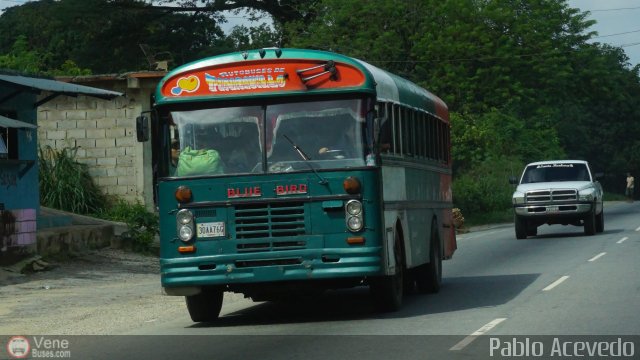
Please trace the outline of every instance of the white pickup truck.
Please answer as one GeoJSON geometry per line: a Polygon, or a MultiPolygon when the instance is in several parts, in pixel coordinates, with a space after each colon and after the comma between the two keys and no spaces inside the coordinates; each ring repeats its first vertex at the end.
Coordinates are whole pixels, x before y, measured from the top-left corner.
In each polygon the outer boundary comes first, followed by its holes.
{"type": "Polygon", "coordinates": [[[515,231],[517,239],[523,239],[529,236],[536,236],[538,227],[543,224],[556,224],[584,226],[585,235],[593,235],[604,230],[603,193],[601,185],[595,178],[588,163],[581,160],[556,160],[530,163],[525,168],[519,180],[514,175],[509,179],[510,183],[517,186],[512,198],[515,215],[515,231]]]}

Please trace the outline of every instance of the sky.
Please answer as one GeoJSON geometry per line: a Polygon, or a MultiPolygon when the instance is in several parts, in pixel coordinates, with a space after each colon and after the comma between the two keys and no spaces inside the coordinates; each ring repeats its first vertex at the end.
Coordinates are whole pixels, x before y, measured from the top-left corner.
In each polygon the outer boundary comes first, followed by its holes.
{"type": "Polygon", "coordinates": [[[632,67],[640,63],[640,0],[567,0],[569,7],[591,12],[589,18],[598,22],[589,29],[597,32],[599,37],[592,40],[592,42],[596,42],[607,43],[616,46],[622,47],[629,58],[629,61],[632,67]]]}
{"type": "MultiPolygon", "coordinates": [[[[598,37],[592,40],[617,46],[622,47],[629,58],[629,63],[633,66],[640,63],[640,20],[640,0],[567,0],[567,6],[590,12],[589,18],[598,21],[590,30],[598,32],[598,37]]],[[[0,0],[0,11],[4,8],[24,4],[30,0],[0,0]]],[[[236,19],[229,19],[229,24],[235,25],[240,20],[236,19]]]]}

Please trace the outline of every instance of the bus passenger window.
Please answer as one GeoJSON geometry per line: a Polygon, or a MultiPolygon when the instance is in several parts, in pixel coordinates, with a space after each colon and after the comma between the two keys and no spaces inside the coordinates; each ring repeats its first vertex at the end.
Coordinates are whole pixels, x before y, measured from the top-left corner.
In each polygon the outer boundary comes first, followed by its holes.
{"type": "Polygon", "coordinates": [[[392,122],[390,119],[384,119],[381,125],[379,139],[380,149],[380,153],[389,154],[392,148],[392,141],[393,139],[391,126],[392,122]]]}

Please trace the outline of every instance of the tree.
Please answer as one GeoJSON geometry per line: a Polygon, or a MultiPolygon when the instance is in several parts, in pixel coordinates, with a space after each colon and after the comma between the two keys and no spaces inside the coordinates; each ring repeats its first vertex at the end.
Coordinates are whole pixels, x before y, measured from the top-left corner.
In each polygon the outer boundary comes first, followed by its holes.
{"type": "Polygon", "coordinates": [[[49,69],[45,67],[43,59],[47,57],[34,50],[30,50],[28,46],[28,40],[25,35],[20,35],[12,46],[12,50],[7,55],[0,55],[0,69],[5,69],[14,70],[22,73],[31,74],[56,75],[89,75],[91,70],[79,68],[72,60],[67,60],[57,69],[49,69]]]}
{"type": "Polygon", "coordinates": [[[211,52],[211,48],[224,41],[225,36],[218,24],[217,16],[203,13],[188,15],[153,9],[140,0],[119,0],[117,4],[103,0],[42,0],[7,9],[0,17],[0,31],[3,35],[0,39],[0,53],[7,53],[19,35],[24,35],[28,40],[28,48],[46,56],[42,58],[44,68],[57,69],[69,59],[81,67],[90,69],[94,73],[107,73],[129,71],[144,69],[149,66],[138,44],[147,44],[156,52],[168,51],[174,56],[174,65],[201,57],[211,52]]]}
{"type": "MultiPolygon", "coordinates": [[[[313,20],[318,14],[318,10],[322,2],[321,0],[203,0],[199,1],[189,0],[166,0],[157,2],[163,5],[170,4],[175,6],[154,5],[150,6],[155,9],[172,12],[185,12],[200,13],[205,12],[214,14],[224,11],[237,11],[248,8],[255,19],[260,16],[260,12],[268,13],[278,26],[283,26],[292,22],[308,22],[313,20]],[[198,7],[198,3],[203,4],[198,7]]],[[[121,0],[111,0],[112,3],[118,4],[121,0]]]]}

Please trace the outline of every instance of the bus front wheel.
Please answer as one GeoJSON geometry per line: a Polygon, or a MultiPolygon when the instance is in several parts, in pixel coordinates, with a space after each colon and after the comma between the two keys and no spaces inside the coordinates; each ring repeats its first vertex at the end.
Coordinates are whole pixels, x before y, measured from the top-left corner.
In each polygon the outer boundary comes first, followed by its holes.
{"type": "Polygon", "coordinates": [[[223,290],[218,288],[206,288],[199,294],[185,297],[187,308],[193,322],[212,322],[218,319],[223,300],[223,290]]]}
{"type": "Polygon", "coordinates": [[[394,243],[394,254],[396,273],[390,276],[382,276],[371,279],[370,287],[370,291],[372,298],[377,310],[384,312],[391,312],[399,310],[403,301],[405,268],[402,243],[398,232],[396,232],[394,243]]]}

